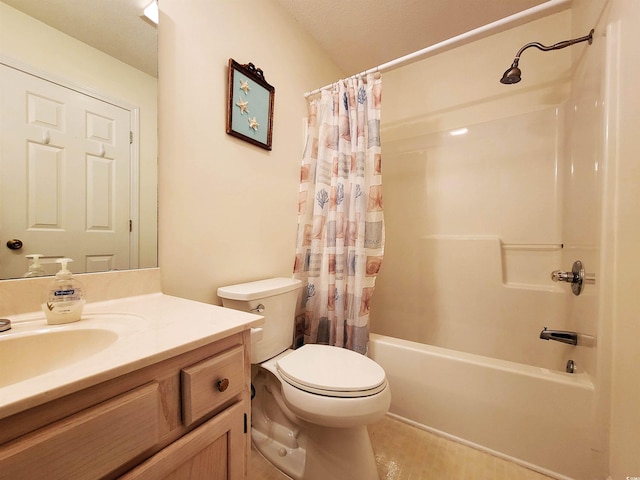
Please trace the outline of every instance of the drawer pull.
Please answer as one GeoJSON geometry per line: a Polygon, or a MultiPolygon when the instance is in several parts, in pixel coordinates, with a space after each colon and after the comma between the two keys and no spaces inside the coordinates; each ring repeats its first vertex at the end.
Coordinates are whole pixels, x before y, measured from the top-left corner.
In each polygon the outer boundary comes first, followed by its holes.
{"type": "Polygon", "coordinates": [[[217,382],[217,390],[220,392],[222,392],[226,391],[229,386],[230,382],[229,382],[228,378],[223,378],[217,382]]]}

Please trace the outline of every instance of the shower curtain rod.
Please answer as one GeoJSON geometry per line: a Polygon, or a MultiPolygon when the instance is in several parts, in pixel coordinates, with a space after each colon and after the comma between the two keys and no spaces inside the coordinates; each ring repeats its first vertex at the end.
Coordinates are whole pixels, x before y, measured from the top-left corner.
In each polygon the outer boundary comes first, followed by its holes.
{"type": "MultiPolygon", "coordinates": [[[[525,20],[532,20],[537,18],[564,10],[570,6],[572,0],[549,0],[539,5],[501,19],[417,51],[346,78],[354,78],[372,73],[388,71],[392,70],[454,47],[469,41],[479,39],[480,37],[499,32],[521,23],[525,20]]],[[[320,92],[333,86],[336,82],[306,93],[303,95],[306,97],[320,92]]]]}

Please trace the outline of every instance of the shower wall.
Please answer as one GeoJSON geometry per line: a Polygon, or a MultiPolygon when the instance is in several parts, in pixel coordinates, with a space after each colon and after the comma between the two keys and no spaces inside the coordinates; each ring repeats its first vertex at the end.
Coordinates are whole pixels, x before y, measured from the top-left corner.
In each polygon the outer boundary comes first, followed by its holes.
{"type": "Polygon", "coordinates": [[[571,36],[571,16],[569,10],[472,43],[384,75],[385,107],[383,118],[384,189],[387,233],[385,259],[377,284],[371,311],[372,332],[443,347],[562,371],[572,347],[538,339],[542,328],[567,329],[570,324],[567,316],[569,286],[554,284],[549,277],[551,270],[566,269],[563,224],[566,171],[565,110],[570,94],[571,55],[566,50],[522,57],[523,87],[504,86],[497,81],[519,46],[534,39],[550,44],[571,36]]]}
{"type": "Polygon", "coordinates": [[[610,354],[602,348],[610,343],[603,338],[605,324],[598,319],[606,317],[599,312],[604,284],[601,266],[603,228],[604,174],[609,168],[605,153],[605,72],[607,39],[603,33],[606,27],[601,23],[595,41],[576,62],[576,68],[572,78],[571,94],[566,104],[564,161],[562,167],[564,191],[562,198],[562,239],[564,243],[561,261],[562,269],[570,269],[574,261],[579,260],[583,263],[586,273],[596,276],[596,284],[586,286],[580,296],[568,295],[565,306],[566,329],[595,337],[601,359],[597,361],[595,348],[576,348],[572,353],[572,358],[582,370],[598,376],[601,383],[604,378],[597,369],[607,363],[605,372],[608,376],[609,362],[602,356],[610,354]]]}
{"type": "Polygon", "coordinates": [[[548,273],[560,266],[562,257],[561,217],[563,112],[561,108],[549,108],[466,127],[467,133],[454,135],[449,132],[432,133],[410,139],[385,142],[385,205],[387,225],[387,244],[384,269],[376,288],[374,332],[437,346],[559,370],[569,346],[541,341],[538,337],[543,327],[566,328],[565,309],[567,287],[553,284],[548,273]]]}

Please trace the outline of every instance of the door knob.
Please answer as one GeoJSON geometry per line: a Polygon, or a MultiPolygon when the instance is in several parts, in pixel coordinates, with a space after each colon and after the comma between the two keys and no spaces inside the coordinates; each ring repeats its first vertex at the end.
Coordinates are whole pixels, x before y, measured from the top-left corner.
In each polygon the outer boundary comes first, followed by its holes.
{"type": "Polygon", "coordinates": [[[22,248],[23,244],[22,240],[16,239],[12,239],[6,242],[6,244],[9,249],[14,250],[18,250],[22,248]]]}
{"type": "Polygon", "coordinates": [[[572,270],[568,272],[556,270],[551,273],[551,279],[555,282],[567,282],[572,284],[572,291],[575,296],[580,295],[584,284],[595,284],[595,274],[586,274],[582,262],[578,260],[573,263],[572,270]]]}

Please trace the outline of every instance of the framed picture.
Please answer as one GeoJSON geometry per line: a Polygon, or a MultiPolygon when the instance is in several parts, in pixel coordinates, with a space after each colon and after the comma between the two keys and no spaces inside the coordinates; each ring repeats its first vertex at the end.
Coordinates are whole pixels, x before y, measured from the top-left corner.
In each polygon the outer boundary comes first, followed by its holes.
{"type": "Polygon", "coordinates": [[[266,82],[263,71],[250,63],[243,66],[230,58],[228,68],[228,103],[226,133],[271,151],[272,145],[273,109],[274,104],[275,88],[266,82]]]}

